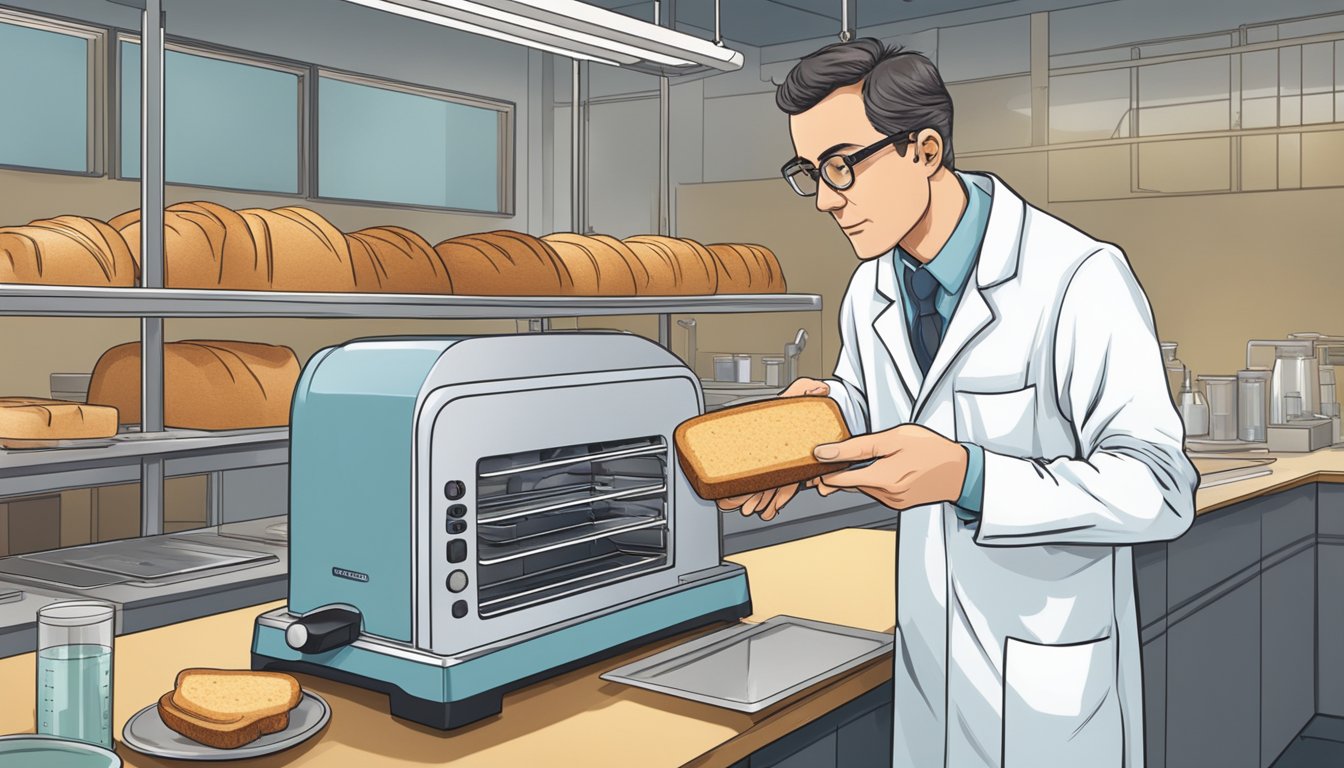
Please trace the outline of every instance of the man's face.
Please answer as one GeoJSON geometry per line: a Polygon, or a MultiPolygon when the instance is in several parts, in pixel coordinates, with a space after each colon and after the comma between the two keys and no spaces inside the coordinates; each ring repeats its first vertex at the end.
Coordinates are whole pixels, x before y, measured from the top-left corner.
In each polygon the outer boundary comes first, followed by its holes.
{"type": "MultiPolygon", "coordinates": [[[[930,200],[929,177],[935,169],[917,160],[920,154],[914,145],[904,143],[883,148],[853,168],[853,184],[840,192],[819,180],[816,201],[817,208],[832,215],[850,241],[859,259],[870,259],[883,255],[897,245],[925,214],[930,200]],[[897,153],[896,145],[905,152],[905,157],[897,153]]],[[[860,82],[834,91],[811,109],[790,117],[790,129],[797,156],[819,167],[823,156],[835,153],[851,154],[886,137],[872,126],[865,113],[860,82]]]]}

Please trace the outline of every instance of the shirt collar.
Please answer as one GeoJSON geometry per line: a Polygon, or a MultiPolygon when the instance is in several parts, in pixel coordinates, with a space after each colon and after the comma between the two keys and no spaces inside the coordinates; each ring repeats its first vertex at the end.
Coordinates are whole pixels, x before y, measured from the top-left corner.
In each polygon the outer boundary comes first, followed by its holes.
{"type": "MultiPolygon", "coordinates": [[[[953,233],[938,253],[925,267],[936,279],[945,293],[955,294],[962,290],[976,262],[987,226],[990,207],[988,196],[977,184],[966,182],[958,172],[957,177],[967,195],[967,204],[953,233]]],[[[903,283],[905,270],[919,267],[919,263],[898,245],[895,249],[898,274],[903,283]]]]}

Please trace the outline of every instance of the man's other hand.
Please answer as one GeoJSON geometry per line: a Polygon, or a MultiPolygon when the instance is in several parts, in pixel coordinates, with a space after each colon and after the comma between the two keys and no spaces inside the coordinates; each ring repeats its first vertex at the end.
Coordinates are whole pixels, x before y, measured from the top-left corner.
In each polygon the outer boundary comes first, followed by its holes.
{"type": "Polygon", "coordinates": [[[815,487],[823,497],[838,490],[859,490],[890,508],[898,510],[938,502],[954,502],[960,497],[967,469],[968,454],[964,447],[938,433],[916,424],[904,424],[888,430],[856,436],[844,441],[817,446],[813,454],[820,461],[872,462],[866,465],[837,471],[809,481],[806,487],[815,487]]]}
{"type": "MultiPolygon", "coordinates": [[[[760,492],[727,498],[716,501],[718,507],[722,512],[740,508],[743,517],[758,513],[762,520],[768,521],[773,519],[779,511],[795,494],[800,488],[800,484],[791,484],[760,492]]],[[[829,396],[829,386],[826,382],[809,378],[798,378],[777,396],[780,397],[829,396]]]]}

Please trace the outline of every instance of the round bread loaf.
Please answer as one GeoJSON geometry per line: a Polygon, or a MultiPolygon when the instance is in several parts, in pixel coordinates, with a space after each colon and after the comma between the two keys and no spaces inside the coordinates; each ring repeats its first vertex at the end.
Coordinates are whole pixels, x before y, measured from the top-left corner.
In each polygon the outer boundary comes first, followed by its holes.
{"type": "MultiPolygon", "coordinates": [[[[712,256],[703,246],[684,239],[653,235],[640,235],[624,240],[636,253],[640,253],[637,245],[652,246],[661,251],[665,258],[670,258],[674,264],[675,288],[671,293],[678,295],[701,295],[714,293],[717,283],[717,275],[712,256]]],[[[650,273],[654,274],[654,268],[650,265],[650,273]]]]}
{"type": "Polygon", "coordinates": [[[275,291],[350,292],[355,291],[355,277],[348,244],[343,233],[318,213],[302,207],[286,207],[273,210],[247,209],[239,211],[251,233],[257,249],[259,262],[270,265],[270,289],[275,291]]]}
{"type": "MultiPolygon", "coordinates": [[[[169,427],[214,430],[283,426],[288,424],[292,395],[301,371],[295,353],[286,346],[230,341],[183,341],[164,344],[164,424],[169,427]]],[[[140,344],[134,342],[110,348],[96,363],[89,385],[88,403],[116,407],[122,425],[140,422],[140,344]]]]}
{"type": "Polygon", "coordinates": [[[572,277],[574,285],[573,295],[600,296],[637,296],[635,273],[621,250],[629,251],[624,245],[614,239],[585,236],[572,233],[553,233],[541,239],[551,246],[572,277]]]}
{"type": "Polygon", "coordinates": [[[385,226],[364,229],[347,235],[356,288],[358,292],[448,294],[453,292],[452,282],[440,258],[431,245],[416,233],[400,227],[385,226]]]}
{"type": "Polygon", "coordinates": [[[136,265],[125,241],[113,227],[99,220],[75,216],[61,216],[52,219],[36,220],[24,226],[0,228],[0,282],[51,285],[128,287],[135,285],[136,265]]]}
{"type": "Polygon", "coordinates": [[[772,250],[757,244],[738,244],[739,248],[746,248],[753,252],[757,258],[758,269],[762,269],[765,277],[766,292],[773,293],[787,293],[787,286],[780,263],[772,250]]]}
{"type": "Polygon", "coordinates": [[[536,239],[521,233],[501,231],[458,237],[440,243],[434,247],[451,277],[455,293],[463,295],[565,295],[573,292],[573,280],[549,247],[538,247],[533,243],[536,239]]]}
{"type": "Polygon", "coordinates": [[[718,273],[718,293],[729,294],[765,293],[765,275],[756,264],[758,257],[755,253],[746,247],[733,244],[712,244],[707,247],[713,255],[718,273]]]}
{"type": "MultiPolygon", "coordinates": [[[[174,288],[249,290],[267,290],[270,286],[270,265],[259,253],[244,218],[230,208],[206,201],[175,203],[164,210],[164,286],[174,288]]],[[[141,211],[133,208],[108,222],[119,229],[139,268],[141,229],[141,211]]]]}
{"type": "Polygon", "coordinates": [[[641,294],[666,296],[681,294],[682,266],[675,254],[662,242],[648,240],[642,237],[634,237],[622,241],[630,250],[649,277],[642,290],[641,294]]]}

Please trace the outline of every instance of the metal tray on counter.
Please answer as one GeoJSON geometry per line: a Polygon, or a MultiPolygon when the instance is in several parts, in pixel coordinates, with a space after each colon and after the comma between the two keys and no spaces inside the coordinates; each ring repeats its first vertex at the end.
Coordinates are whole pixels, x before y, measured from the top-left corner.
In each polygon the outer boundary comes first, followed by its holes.
{"type": "Polygon", "coordinates": [[[738,625],[701,637],[602,674],[601,678],[725,708],[750,713],[758,712],[818,683],[844,673],[892,651],[893,638],[890,634],[786,616],[777,616],[757,625],[738,625]]]}

